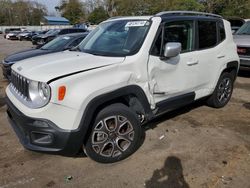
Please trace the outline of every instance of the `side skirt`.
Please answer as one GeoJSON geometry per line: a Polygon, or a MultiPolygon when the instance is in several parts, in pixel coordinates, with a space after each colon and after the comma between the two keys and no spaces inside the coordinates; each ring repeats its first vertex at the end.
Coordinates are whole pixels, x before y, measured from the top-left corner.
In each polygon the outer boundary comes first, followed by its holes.
{"type": "Polygon", "coordinates": [[[191,92],[183,95],[178,96],[159,102],[156,104],[157,110],[155,113],[156,116],[166,112],[171,111],[180,107],[185,106],[194,102],[195,96],[195,92],[191,92]]]}

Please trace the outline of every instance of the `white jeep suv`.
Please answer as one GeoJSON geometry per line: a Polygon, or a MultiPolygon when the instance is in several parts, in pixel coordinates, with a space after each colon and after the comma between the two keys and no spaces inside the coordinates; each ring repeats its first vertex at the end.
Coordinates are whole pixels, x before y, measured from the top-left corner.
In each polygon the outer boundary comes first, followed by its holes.
{"type": "Polygon", "coordinates": [[[75,154],[82,148],[88,156],[97,162],[108,163],[115,162],[126,158],[138,149],[142,133],[142,125],[163,113],[184,106],[207,96],[208,105],[217,108],[225,106],[231,98],[233,86],[239,67],[239,59],[233,39],[229,22],[217,15],[195,12],[173,11],[160,13],[154,16],[112,18],[102,23],[86,37],[84,41],[74,50],[27,59],[12,66],[12,81],[6,90],[8,108],[7,113],[13,127],[25,148],[36,151],[68,155],[75,154]]]}

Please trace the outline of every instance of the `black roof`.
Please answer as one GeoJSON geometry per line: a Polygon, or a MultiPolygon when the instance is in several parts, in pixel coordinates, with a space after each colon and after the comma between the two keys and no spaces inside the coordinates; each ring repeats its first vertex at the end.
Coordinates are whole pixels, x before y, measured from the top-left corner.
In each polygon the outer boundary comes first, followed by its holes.
{"type": "Polygon", "coordinates": [[[222,19],[223,17],[219,15],[210,13],[203,12],[191,11],[163,11],[165,12],[161,12],[155,15],[158,16],[162,17],[171,16],[192,16],[205,17],[209,17],[218,18],[222,19]]]}
{"type": "Polygon", "coordinates": [[[171,19],[177,19],[175,20],[181,19],[179,20],[188,19],[194,19],[211,20],[222,20],[223,18],[222,16],[214,14],[202,12],[188,11],[168,11],[164,12],[161,12],[155,15],[161,17],[163,21],[165,21],[171,19]]]}

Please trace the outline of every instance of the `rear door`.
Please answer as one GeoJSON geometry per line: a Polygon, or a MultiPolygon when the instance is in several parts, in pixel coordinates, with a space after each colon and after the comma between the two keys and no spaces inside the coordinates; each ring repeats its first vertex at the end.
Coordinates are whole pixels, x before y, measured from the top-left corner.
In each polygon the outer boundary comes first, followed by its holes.
{"type": "Polygon", "coordinates": [[[214,83],[214,79],[218,76],[217,73],[220,69],[222,63],[226,57],[226,49],[220,44],[224,41],[225,37],[224,26],[222,29],[223,22],[216,19],[200,19],[196,21],[197,25],[197,44],[196,42],[197,58],[199,62],[197,67],[199,71],[199,75],[200,81],[199,85],[198,90],[200,97],[209,94],[213,88],[211,88],[214,83]]]}

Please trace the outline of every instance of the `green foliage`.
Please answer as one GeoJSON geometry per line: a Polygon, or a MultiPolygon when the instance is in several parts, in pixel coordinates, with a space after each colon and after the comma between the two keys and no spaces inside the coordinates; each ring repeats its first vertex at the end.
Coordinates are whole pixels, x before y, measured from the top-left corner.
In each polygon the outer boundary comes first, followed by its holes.
{"type": "Polygon", "coordinates": [[[98,24],[103,21],[107,19],[109,17],[107,13],[107,11],[105,11],[103,7],[98,7],[94,9],[90,14],[88,18],[88,21],[93,24],[98,24]]]}
{"type": "Polygon", "coordinates": [[[76,24],[84,20],[85,14],[84,5],[78,0],[71,0],[65,1],[67,0],[62,0],[61,3],[62,4],[58,7],[55,7],[55,9],[60,11],[63,17],[67,18],[71,23],[72,24],[76,24]]]}
{"type": "Polygon", "coordinates": [[[204,11],[204,5],[203,5],[195,0],[177,0],[172,4],[172,8],[171,6],[170,9],[175,10],[180,10],[195,11],[204,11]]]}

